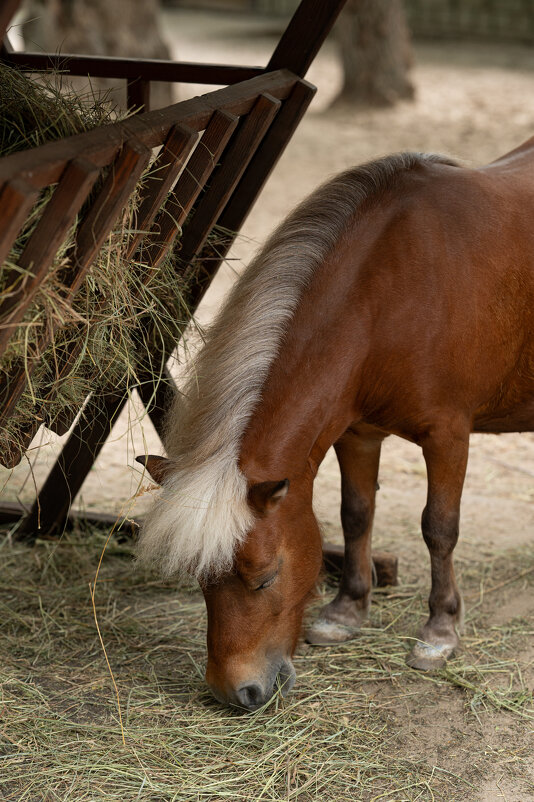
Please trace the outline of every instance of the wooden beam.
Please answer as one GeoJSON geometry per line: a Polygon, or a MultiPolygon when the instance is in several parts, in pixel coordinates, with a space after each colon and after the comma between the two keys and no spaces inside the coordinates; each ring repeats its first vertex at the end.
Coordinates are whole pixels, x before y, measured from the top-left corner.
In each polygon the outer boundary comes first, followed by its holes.
{"type": "MultiPolygon", "coordinates": [[[[43,526],[31,533],[22,532],[16,533],[14,539],[30,541],[40,537],[47,539],[56,536],[62,531],[76,526],[85,525],[114,530],[116,534],[125,538],[135,538],[143,521],[142,517],[138,517],[134,520],[124,518],[108,513],[100,513],[93,511],[82,511],[70,510],[64,522],[61,530],[50,530],[46,533],[43,526]]],[[[372,550],[373,576],[373,587],[379,587],[398,586],[398,557],[390,552],[372,550]]],[[[337,578],[342,573],[344,558],[344,546],[327,542],[323,542],[323,562],[325,570],[337,578]]],[[[24,529],[28,526],[24,518],[29,512],[23,505],[17,502],[0,502],[0,525],[14,524],[22,520],[24,529]]]]}
{"type": "MultiPolygon", "coordinates": [[[[124,539],[135,537],[139,527],[139,523],[129,519],[125,519],[108,513],[101,513],[93,511],[70,510],[64,528],[68,530],[81,525],[110,529],[114,528],[115,532],[124,539]]],[[[24,519],[28,513],[28,509],[18,502],[0,502],[0,525],[13,524],[24,519]]],[[[21,537],[21,541],[29,538],[21,537]]],[[[45,536],[40,532],[38,536],[45,536]]]]}
{"type": "MultiPolygon", "coordinates": [[[[248,166],[244,172],[229,202],[216,223],[220,229],[227,232],[227,236],[222,236],[215,249],[209,249],[209,264],[204,265],[207,271],[214,273],[227,252],[244,222],[268,177],[281,155],[309,105],[316,91],[314,86],[305,81],[299,81],[295,86],[289,98],[286,99],[248,166]]],[[[189,303],[195,306],[198,301],[196,296],[189,298],[189,303]]],[[[199,284],[194,292],[203,294],[204,290],[199,284]]],[[[199,258],[203,259],[205,255],[201,254],[199,258]]]]}
{"type": "MultiPolygon", "coordinates": [[[[139,142],[132,140],[125,144],[107,176],[99,193],[78,230],[72,264],[72,274],[64,299],[68,304],[77,293],[97,253],[148,162],[151,151],[139,142]]],[[[41,337],[36,349],[36,353],[28,356],[21,364],[19,370],[0,386],[0,398],[2,402],[2,408],[0,412],[0,427],[7,421],[21,397],[27,384],[39,362],[40,356],[50,342],[59,324],[50,326],[41,337]]],[[[0,461],[5,464],[6,455],[0,455],[0,461]]],[[[11,461],[17,456],[15,452],[10,455],[11,461]]],[[[20,443],[22,448],[27,443],[20,443]]]]}
{"type": "MultiPolygon", "coordinates": [[[[21,179],[15,178],[5,184],[2,188],[0,196],[0,218],[2,222],[2,227],[0,233],[0,264],[4,263],[16,238],[39,194],[37,189],[21,179]]],[[[11,289],[7,283],[4,288],[4,292],[11,292],[11,289]]]]}
{"type": "Polygon", "coordinates": [[[120,79],[136,79],[140,77],[146,81],[177,82],[225,86],[246,81],[261,75],[265,72],[263,67],[186,62],[158,59],[143,59],[73,54],[65,54],[29,52],[14,52],[4,56],[5,60],[21,69],[36,71],[54,70],[73,75],[120,79]]]}
{"type": "Polygon", "coordinates": [[[127,81],[127,109],[136,113],[147,112],[150,110],[150,82],[139,77],[137,78],[129,78],[127,81]]]}
{"type": "Polygon", "coordinates": [[[300,77],[304,77],[308,69],[318,52],[347,0],[302,0],[278,44],[266,68],[266,72],[282,68],[290,70],[300,77]]]}
{"type": "Polygon", "coordinates": [[[163,440],[165,428],[165,418],[174,395],[177,391],[177,387],[175,382],[166,365],[163,370],[163,374],[156,383],[152,372],[141,373],[139,383],[136,387],[138,393],[161,440],[163,440]]]}
{"type": "Polygon", "coordinates": [[[131,236],[126,253],[126,258],[132,258],[140,243],[147,234],[175,181],[188,159],[199,137],[199,133],[180,124],[172,128],[158,156],[150,168],[150,173],[143,186],[136,226],[136,230],[131,236]]]}
{"type": "Polygon", "coordinates": [[[94,130],[46,144],[31,150],[12,154],[0,160],[0,184],[15,178],[26,180],[31,186],[39,188],[58,181],[66,163],[81,155],[100,167],[108,165],[126,139],[135,138],[149,148],[159,147],[175,124],[180,124],[198,131],[204,130],[215,112],[220,111],[236,116],[247,114],[253,106],[259,94],[265,92],[279,99],[285,99],[290,93],[297,79],[292,73],[281,70],[274,73],[257,77],[236,86],[232,86],[161,109],[134,116],[124,121],[103,126],[94,130]]]}
{"type": "Polygon", "coordinates": [[[164,207],[156,219],[153,229],[143,245],[142,260],[154,268],[160,263],[169,249],[216,165],[239,121],[238,117],[225,111],[216,110],[210,120],[187,165],[187,170],[183,171],[164,207]]]}
{"type": "MultiPolygon", "coordinates": [[[[398,560],[397,556],[389,552],[373,550],[372,554],[373,572],[373,586],[377,587],[394,586],[398,585],[398,560]]],[[[323,559],[325,570],[330,573],[336,576],[340,576],[343,570],[344,556],[345,551],[344,546],[327,542],[323,542],[323,559]]]]}
{"type": "Polygon", "coordinates": [[[18,266],[9,271],[5,281],[11,291],[0,305],[0,319],[2,323],[0,330],[0,357],[4,353],[14,330],[18,327],[48,271],[59,247],[64,240],[97,178],[99,170],[95,165],[82,158],[78,158],[67,165],[59,184],[48,202],[36,227],[18,260],[18,266]]]}
{"type": "Polygon", "coordinates": [[[93,465],[127,399],[126,395],[120,395],[103,399],[89,400],[44,484],[30,512],[14,536],[16,540],[33,541],[38,537],[45,536],[52,532],[61,532],[66,523],[71,505],[93,465]]]}
{"type": "MultiPolygon", "coordinates": [[[[248,165],[281,106],[282,102],[266,94],[262,94],[249,114],[241,121],[237,131],[225,152],[221,163],[214,172],[209,187],[199,202],[183,236],[179,256],[186,267],[202,247],[248,165]]],[[[186,269],[186,283],[188,278],[186,269]]],[[[213,275],[210,271],[210,280],[213,275]]]]}

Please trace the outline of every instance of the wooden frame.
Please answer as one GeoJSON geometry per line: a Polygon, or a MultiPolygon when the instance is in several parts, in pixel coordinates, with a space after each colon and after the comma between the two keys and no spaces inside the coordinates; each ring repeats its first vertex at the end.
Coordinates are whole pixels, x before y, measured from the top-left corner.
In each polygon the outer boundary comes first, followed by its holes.
{"type": "MultiPolygon", "coordinates": [[[[137,229],[148,233],[143,240],[146,270],[157,268],[187,218],[181,241],[181,270],[186,278],[194,261],[196,278],[188,298],[189,309],[194,312],[263,185],[313,97],[316,88],[302,79],[346,0],[303,0],[265,68],[77,56],[13,52],[5,41],[0,57],[14,67],[39,70],[55,65],[68,73],[126,79],[130,103],[144,112],[121,122],[0,159],[0,257],[5,258],[40,191],[57,184],[44,215],[22,254],[21,264],[33,264],[34,279],[16,288],[0,302],[0,355],[38,288],[62,240],[99,177],[105,176],[77,228],[75,245],[69,259],[66,303],[73,299],[104,240],[157,148],[158,180],[144,184],[137,229]],[[224,88],[157,111],[149,112],[150,82],[155,80],[227,84],[224,88]],[[206,238],[216,224],[229,233],[213,253],[205,249],[206,238]]],[[[127,387],[113,388],[98,401],[90,398],[31,510],[18,529],[19,536],[30,540],[62,529],[68,519],[70,506],[127,399],[127,387]]],[[[9,417],[53,331],[48,333],[0,391],[0,424],[9,417]]],[[[167,372],[156,384],[147,364],[140,372],[139,393],[159,433],[167,394],[173,383],[167,372]]],[[[12,453],[0,455],[0,460],[6,467],[16,464],[34,435],[45,412],[36,409],[36,419],[12,453]]],[[[0,519],[16,519],[21,513],[14,505],[0,506],[0,519]]],[[[163,365],[177,343],[163,342],[157,359],[163,365]]],[[[133,258],[144,235],[133,233],[126,251],[133,258]]],[[[49,423],[58,433],[69,429],[77,411],[68,419],[49,423]]],[[[66,372],[78,355],[74,345],[60,369],[66,372]]],[[[0,15],[0,34],[6,21],[0,15]]]]}

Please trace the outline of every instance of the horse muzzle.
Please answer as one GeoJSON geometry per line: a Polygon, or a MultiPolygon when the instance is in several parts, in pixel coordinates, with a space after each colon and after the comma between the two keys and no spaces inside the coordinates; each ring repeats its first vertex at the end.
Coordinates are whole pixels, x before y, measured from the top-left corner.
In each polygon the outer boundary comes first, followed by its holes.
{"type": "Polygon", "coordinates": [[[264,706],[279,692],[284,697],[288,694],[295,684],[296,674],[291,660],[285,659],[270,667],[263,677],[251,679],[240,683],[233,687],[225,683],[223,690],[220,684],[213,678],[207,676],[207,682],[215,698],[222,703],[231,705],[252,712],[264,706]]]}

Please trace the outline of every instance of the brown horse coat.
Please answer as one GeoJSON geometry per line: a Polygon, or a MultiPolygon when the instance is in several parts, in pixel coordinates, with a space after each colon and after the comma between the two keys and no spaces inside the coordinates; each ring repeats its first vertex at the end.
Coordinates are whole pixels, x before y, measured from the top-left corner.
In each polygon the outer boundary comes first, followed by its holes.
{"type": "Polygon", "coordinates": [[[270,698],[278,680],[288,689],[295,679],[290,659],[298,637],[304,606],[316,582],[321,560],[320,536],[311,505],[313,478],[329,446],[335,446],[342,473],[342,520],[346,543],[345,566],[339,592],[307,634],[312,643],[330,643],[354,637],[368,610],[371,582],[370,539],[381,441],[394,433],[421,446],[427,464],[428,496],[421,524],[431,563],[430,615],[408,660],[418,669],[441,665],[457,646],[462,607],[451,558],[458,535],[459,508],[471,432],[534,431],[534,139],[491,165],[477,170],[463,168],[444,158],[401,153],[339,175],[312,195],[281,226],[237,284],[197,360],[185,396],[170,421],[162,499],[157,502],[141,537],[140,552],[170,573],[181,566],[198,574],[208,608],[208,680],[217,698],[254,709],[270,698]]]}

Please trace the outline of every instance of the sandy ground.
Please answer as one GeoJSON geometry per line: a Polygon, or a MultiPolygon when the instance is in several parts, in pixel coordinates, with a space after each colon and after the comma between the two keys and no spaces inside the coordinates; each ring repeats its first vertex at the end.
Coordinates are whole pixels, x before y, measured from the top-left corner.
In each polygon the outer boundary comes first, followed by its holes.
{"type": "MultiPolygon", "coordinates": [[[[534,134],[534,54],[520,47],[455,44],[426,44],[417,46],[415,75],[417,102],[385,111],[327,110],[338,89],[340,77],[334,41],[328,41],[307,77],[319,86],[318,95],[265,188],[227,262],[213,284],[197,316],[203,325],[208,323],[236,274],[277,222],[306,194],[334,172],[377,156],[404,149],[445,152],[474,165],[489,162],[534,134]]],[[[462,535],[457,551],[459,566],[526,544],[533,531],[534,471],[534,434],[473,437],[462,509],[462,535]]],[[[417,447],[390,437],[384,447],[375,530],[375,546],[392,550],[399,554],[401,577],[408,581],[427,572],[427,554],[418,529],[426,492],[424,463],[417,447]]],[[[255,20],[177,11],[165,12],[163,29],[177,56],[183,59],[263,64],[274,46],[272,25],[255,20]]],[[[148,420],[133,422],[139,412],[132,406],[116,426],[76,503],[80,507],[117,511],[132,508],[128,500],[138,486],[139,472],[132,466],[135,453],[162,452],[158,439],[148,420]]],[[[40,433],[30,454],[32,470],[25,461],[13,472],[1,471],[5,498],[32,500],[34,479],[40,485],[59,445],[48,433],[40,433]]],[[[338,471],[333,454],[327,455],[316,483],[315,504],[329,539],[340,541],[338,471]]],[[[534,604],[526,593],[518,596],[505,592],[489,610],[490,619],[498,622],[534,613],[534,604]]],[[[510,802],[526,798],[509,780],[490,776],[476,800],[506,799],[510,802]]],[[[142,511],[147,497],[140,499],[135,511],[142,511]]],[[[525,668],[530,670],[531,655],[528,651],[525,668]]]]}

